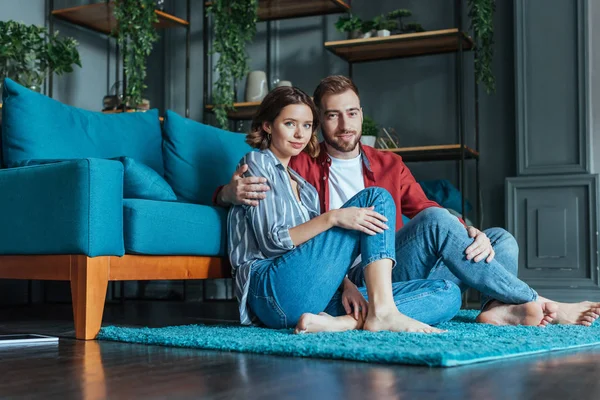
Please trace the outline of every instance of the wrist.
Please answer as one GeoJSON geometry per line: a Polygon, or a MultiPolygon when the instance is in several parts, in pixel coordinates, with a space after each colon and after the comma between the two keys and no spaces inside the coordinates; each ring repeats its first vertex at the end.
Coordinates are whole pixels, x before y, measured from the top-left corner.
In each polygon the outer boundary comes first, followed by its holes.
{"type": "Polygon", "coordinates": [[[330,210],[330,211],[326,213],[327,217],[327,220],[328,228],[331,228],[337,226],[337,214],[338,210],[330,210]]]}

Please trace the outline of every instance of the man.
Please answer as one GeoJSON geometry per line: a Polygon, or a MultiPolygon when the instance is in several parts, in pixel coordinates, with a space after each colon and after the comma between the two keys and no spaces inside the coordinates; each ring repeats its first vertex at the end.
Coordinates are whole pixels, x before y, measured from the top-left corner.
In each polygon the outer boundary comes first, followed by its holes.
{"type": "MultiPolygon", "coordinates": [[[[363,116],[357,89],[351,80],[342,76],[331,76],[322,80],[314,92],[314,100],[320,112],[324,140],[321,144],[321,153],[315,160],[303,153],[291,160],[290,166],[316,188],[319,194],[322,212],[341,207],[345,202],[365,187],[376,186],[383,187],[391,193],[397,208],[396,257],[398,264],[393,271],[393,281],[406,281],[416,279],[447,279],[459,285],[463,291],[470,287],[482,292],[482,310],[478,318],[479,322],[500,325],[533,325],[545,326],[550,323],[591,325],[600,314],[600,303],[558,303],[542,297],[517,277],[518,265],[518,247],[514,237],[502,228],[491,228],[482,232],[458,219],[434,202],[427,199],[423,191],[399,156],[360,145],[363,116]],[[403,227],[402,214],[413,219],[403,227]]],[[[227,185],[215,193],[215,203],[224,206],[235,204],[257,205],[269,189],[262,177],[242,177],[247,168],[241,166],[227,185]]],[[[363,285],[363,278],[355,268],[343,282],[344,292],[353,293],[353,289],[363,285]]],[[[365,308],[364,299],[356,301],[356,296],[348,296],[343,304],[348,314],[358,307],[365,308]]]]}

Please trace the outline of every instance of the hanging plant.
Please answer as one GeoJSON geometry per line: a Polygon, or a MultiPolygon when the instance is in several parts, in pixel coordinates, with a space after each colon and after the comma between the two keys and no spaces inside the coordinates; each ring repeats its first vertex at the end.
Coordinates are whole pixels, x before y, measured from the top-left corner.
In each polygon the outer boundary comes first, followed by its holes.
{"type": "Polygon", "coordinates": [[[213,52],[220,55],[215,68],[219,76],[215,84],[213,94],[214,110],[218,123],[223,129],[227,129],[228,122],[227,113],[234,110],[235,95],[234,90],[234,80],[240,81],[249,72],[249,58],[246,52],[246,44],[252,41],[256,32],[258,0],[241,0],[237,1],[223,0],[214,0],[209,9],[214,18],[214,45],[213,52]]]}
{"type": "Polygon", "coordinates": [[[495,92],[495,78],[492,69],[494,36],[493,18],[495,10],[495,0],[468,0],[469,16],[471,20],[471,27],[476,38],[476,42],[475,73],[478,84],[483,84],[488,94],[495,92]]]}
{"type": "Polygon", "coordinates": [[[117,21],[116,35],[119,44],[123,50],[126,87],[125,102],[133,107],[142,103],[142,93],[147,87],[144,82],[146,75],[146,61],[152,50],[154,42],[158,41],[158,35],[153,24],[159,21],[155,11],[156,0],[115,0],[114,15],[117,21]]]}

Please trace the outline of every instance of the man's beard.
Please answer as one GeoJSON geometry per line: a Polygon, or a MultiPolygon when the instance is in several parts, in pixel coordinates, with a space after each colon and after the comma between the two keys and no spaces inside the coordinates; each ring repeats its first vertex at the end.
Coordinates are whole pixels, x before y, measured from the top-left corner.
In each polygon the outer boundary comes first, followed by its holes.
{"type": "Polygon", "coordinates": [[[323,135],[325,142],[330,146],[336,150],[344,153],[348,152],[352,152],[356,147],[360,139],[360,135],[355,131],[350,131],[348,132],[354,135],[353,140],[349,141],[343,141],[336,136],[330,139],[327,135],[323,135]]]}

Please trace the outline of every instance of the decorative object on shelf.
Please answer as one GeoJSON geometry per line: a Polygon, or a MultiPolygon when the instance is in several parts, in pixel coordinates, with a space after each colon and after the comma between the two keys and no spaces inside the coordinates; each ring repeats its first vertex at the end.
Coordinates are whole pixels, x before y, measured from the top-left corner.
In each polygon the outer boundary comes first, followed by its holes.
{"type": "Polygon", "coordinates": [[[267,83],[267,79],[265,71],[251,71],[248,75],[246,82],[245,99],[246,102],[258,102],[262,101],[269,91],[267,83]]]}
{"type": "Polygon", "coordinates": [[[379,130],[377,123],[370,117],[365,115],[363,117],[362,128],[361,143],[367,145],[372,146],[372,148],[375,144],[379,130]]]}
{"type": "Polygon", "coordinates": [[[58,75],[73,72],[73,65],[82,66],[77,48],[78,42],[71,38],[58,38],[58,32],[50,35],[45,27],[35,26],[13,21],[0,21],[0,94],[2,86],[3,78],[8,77],[22,85],[36,91],[40,92],[45,79],[50,72],[58,75]]]}
{"type": "Polygon", "coordinates": [[[393,128],[382,128],[380,136],[377,138],[376,147],[382,149],[392,149],[400,147],[400,140],[399,136],[393,128]]]}
{"type": "Polygon", "coordinates": [[[493,17],[495,12],[496,5],[495,0],[468,0],[468,15],[472,21],[470,27],[473,31],[476,39],[475,75],[478,83],[483,84],[488,94],[495,92],[495,78],[492,70],[494,35],[493,17]]]}
{"type": "Polygon", "coordinates": [[[216,64],[216,71],[219,77],[215,84],[213,95],[214,110],[218,123],[223,129],[227,129],[228,122],[227,113],[235,109],[233,105],[235,100],[234,85],[234,80],[240,80],[249,72],[248,57],[246,50],[246,43],[251,42],[256,32],[258,0],[239,0],[235,1],[223,0],[214,0],[209,9],[214,18],[214,52],[220,55],[216,64]]]}
{"type": "Polygon", "coordinates": [[[356,16],[347,15],[345,16],[341,16],[335,24],[336,29],[340,32],[349,34],[349,38],[352,39],[360,38],[363,33],[364,26],[364,22],[360,18],[356,16]]]}
{"type": "Polygon", "coordinates": [[[276,87],[286,86],[291,87],[292,85],[291,81],[287,80],[281,80],[277,82],[276,87]]]}
{"type": "Polygon", "coordinates": [[[375,17],[373,21],[374,28],[376,31],[378,37],[383,37],[390,36],[391,32],[397,28],[398,24],[395,20],[390,19],[386,16],[382,15],[378,15],[380,16],[375,17]]]}
{"type": "Polygon", "coordinates": [[[146,86],[144,82],[146,75],[146,60],[153,48],[153,44],[159,39],[153,24],[159,21],[155,11],[156,0],[115,0],[114,15],[118,23],[115,33],[119,44],[122,47],[126,80],[125,91],[126,104],[135,108],[142,103],[142,94],[146,86]]]}
{"type": "Polygon", "coordinates": [[[390,21],[394,21],[396,26],[392,30],[396,33],[405,33],[405,27],[402,19],[406,17],[412,16],[412,12],[407,9],[397,9],[387,13],[385,18],[390,21]]]}

